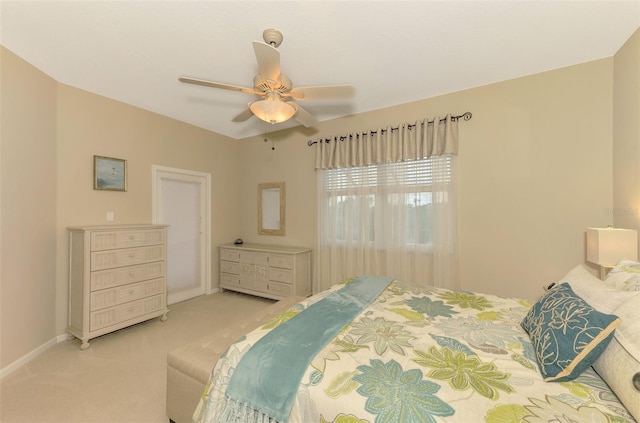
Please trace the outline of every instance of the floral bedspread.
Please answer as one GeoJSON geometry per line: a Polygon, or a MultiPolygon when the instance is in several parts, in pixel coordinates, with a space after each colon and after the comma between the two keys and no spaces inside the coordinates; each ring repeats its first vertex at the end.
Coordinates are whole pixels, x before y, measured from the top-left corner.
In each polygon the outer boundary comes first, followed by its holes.
{"type": "MultiPolygon", "coordinates": [[[[315,357],[302,379],[289,419],[290,423],[445,422],[633,422],[633,418],[597,374],[591,368],[572,382],[545,383],[540,375],[529,338],[519,324],[531,305],[528,301],[462,291],[455,291],[394,281],[384,292],[315,357]]],[[[243,353],[267,332],[333,291],[342,287],[344,283],[311,297],[234,343],[216,365],[194,416],[194,421],[218,423],[217,412],[230,378],[243,353]]]]}

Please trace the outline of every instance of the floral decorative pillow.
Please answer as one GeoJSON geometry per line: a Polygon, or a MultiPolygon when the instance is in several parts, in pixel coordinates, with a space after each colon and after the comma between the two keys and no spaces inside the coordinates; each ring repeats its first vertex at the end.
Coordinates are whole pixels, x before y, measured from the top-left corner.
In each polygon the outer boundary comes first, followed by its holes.
{"type": "Polygon", "coordinates": [[[610,287],[627,291],[640,291],[640,263],[632,260],[621,260],[608,274],[604,280],[604,284],[610,287]]]}
{"type": "Polygon", "coordinates": [[[600,356],[611,340],[615,329],[621,321],[617,316],[599,312],[578,296],[574,292],[569,284],[564,283],[548,292],[536,302],[522,321],[521,326],[530,335],[534,348],[538,366],[545,381],[568,381],[576,378],[600,356]]]}

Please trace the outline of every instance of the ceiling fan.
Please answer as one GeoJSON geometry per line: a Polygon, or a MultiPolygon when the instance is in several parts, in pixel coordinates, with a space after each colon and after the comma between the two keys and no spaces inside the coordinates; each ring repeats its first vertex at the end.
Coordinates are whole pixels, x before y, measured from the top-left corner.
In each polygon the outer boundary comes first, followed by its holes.
{"type": "Polygon", "coordinates": [[[215,82],[184,76],[180,77],[179,81],[186,83],[241,92],[260,96],[259,100],[249,103],[248,108],[233,118],[233,122],[244,122],[253,115],[264,121],[274,124],[284,122],[292,117],[306,127],[312,127],[318,124],[318,120],[310,113],[292,100],[308,100],[343,99],[354,97],[355,88],[350,85],[299,87],[294,88],[290,79],[280,71],[280,54],[277,48],[283,41],[282,33],[275,29],[268,29],[263,32],[264,42],[254,41],[253,46],[260,73],[253,78],[253,88],[215,82]]]}

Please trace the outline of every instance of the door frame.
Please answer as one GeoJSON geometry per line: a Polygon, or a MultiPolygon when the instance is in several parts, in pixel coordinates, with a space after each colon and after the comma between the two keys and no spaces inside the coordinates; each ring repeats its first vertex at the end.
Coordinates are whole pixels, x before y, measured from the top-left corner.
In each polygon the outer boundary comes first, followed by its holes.
{"type": "MultiPolygon", "coordinates": [[[[203,230],[204,240],[200,245],[201,265],[200,274],[201,280],[201,284],[204,284],[204,294],[208,295],[212,293],[211,284],[211,174],[203,172],[169,167],[157,165],[151,165],[152,179],[152,222],[157,224],[160,215],[162,179],[165,178],[169,179],[173,178],[178,180],[182,178],[196,181],[200,186],[200,193],[201,199],[204,203],[203,230]]],[[[168,304],[186,300],[177,293],[176,295],[168,295],[168,304]]]]}

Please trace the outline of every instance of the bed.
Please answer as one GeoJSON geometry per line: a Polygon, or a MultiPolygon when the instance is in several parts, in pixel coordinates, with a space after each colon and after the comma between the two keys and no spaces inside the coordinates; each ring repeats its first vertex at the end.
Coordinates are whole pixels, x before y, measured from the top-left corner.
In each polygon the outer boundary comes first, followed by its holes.
{"type": "Polygon", "coordinates": [[[251,421],[293,423],[426,422],[632,422],[640,418],[640,277],[640,264],[621,261],[603,283],[579,265],[535,302],[476,293],[421,286],[389,278],[367,277],[352,278],[304,300],[237,340],[229,347],[216,364],[193,417],[198,422],[251,421]]]}

